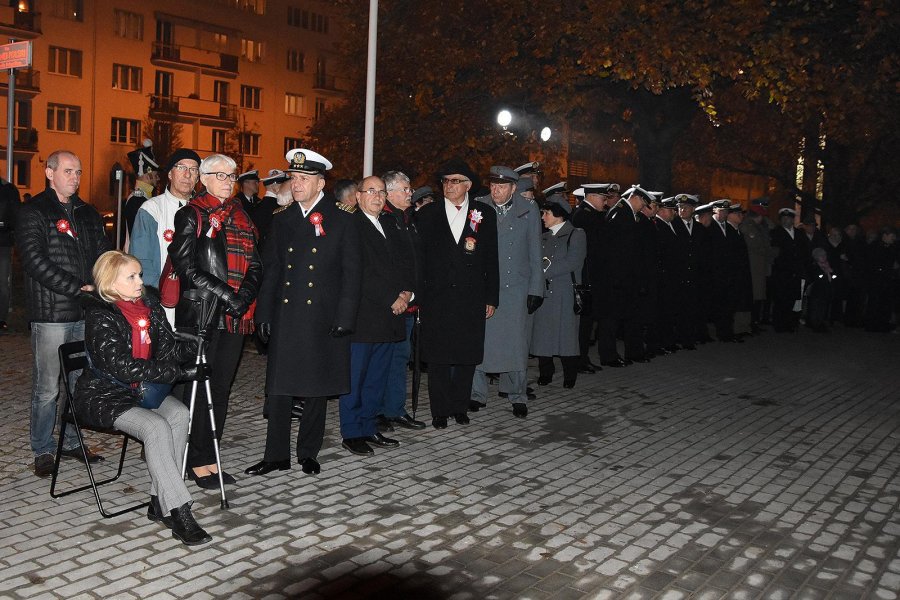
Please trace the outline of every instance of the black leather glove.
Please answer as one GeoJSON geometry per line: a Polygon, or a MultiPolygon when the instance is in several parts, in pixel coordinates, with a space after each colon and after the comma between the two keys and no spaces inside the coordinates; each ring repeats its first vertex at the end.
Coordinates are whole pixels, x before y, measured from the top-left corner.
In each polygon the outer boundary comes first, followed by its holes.
{"type": "Polygon", "coordinates": [[[271,336],[271,325],[268,323],[257,323],[257,327],[256,329],[259,340],[264,344],[268,344],[269,340],[271,336]]]}
{"type": "Polygon", "coordinates": [[[230,294],[225,300],[226,308],[226,312],[234,318],[240,318],[246,313],[249,308],[249,303],[244,298],[237,294],[230,294]]]}
{"type": "Polygon", "coordinates": [[[335,326],[331,328],[330,333],[331,337],[336,338],[341,338],[353,334],[352,330],[345,328],[341,326],[335,326]]]}
{"type": "Polygon", "coordinates": [[[542,296],[532,295],[527,295],[527,308],[528,314],[532,314],[542,305],[544,300],[542,296]]]}
{"type": "Polygon", "coordinates": [[[207,364],[203,364],[199,365],[193,364],[184,368],[184,380],[189,381],[202,381],[210,377],[211,373],[211,367],[207,364]]]}

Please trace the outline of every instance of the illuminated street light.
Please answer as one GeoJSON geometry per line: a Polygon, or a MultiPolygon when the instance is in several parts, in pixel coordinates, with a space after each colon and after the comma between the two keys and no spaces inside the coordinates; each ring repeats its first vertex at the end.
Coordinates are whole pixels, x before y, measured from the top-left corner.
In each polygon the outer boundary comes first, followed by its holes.
{"type": "Polygon", "coordinates": [[[551,129],[548,127],[544,127],[541,131],[540,136],[541,140],[545,142],[547,142],[551,137],[551,129]]]}
{"type": "Polygon", "coordinates": [[[497,122],[500,126],[505,127],[509,126],[512,120],[512,114],[507,110],[501,110],[497,116],[497,122]]]}

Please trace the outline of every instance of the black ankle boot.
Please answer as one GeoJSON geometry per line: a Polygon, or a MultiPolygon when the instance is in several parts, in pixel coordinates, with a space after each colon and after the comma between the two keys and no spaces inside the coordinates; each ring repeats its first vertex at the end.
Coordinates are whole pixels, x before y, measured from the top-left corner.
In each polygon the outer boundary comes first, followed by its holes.
{"type": "Polygon", "coordinates": [[[191,512],[189,503],[185,503],[184,505],[171,511],[172,525],[172,536],[181,541],[186,545],[190,546],[203,544],[211,541],[212,539],[196,522],[191,512]]]}
{"type": "Polygon", "coordinates": [[[147,516],[150,521],[157,522],[161,522],[166,527],[170,529],[172,528],[172,518],[168,516],[164,515],[157,496],[151,495],[150,498],[150,502],[147,511],[147,516]]]}

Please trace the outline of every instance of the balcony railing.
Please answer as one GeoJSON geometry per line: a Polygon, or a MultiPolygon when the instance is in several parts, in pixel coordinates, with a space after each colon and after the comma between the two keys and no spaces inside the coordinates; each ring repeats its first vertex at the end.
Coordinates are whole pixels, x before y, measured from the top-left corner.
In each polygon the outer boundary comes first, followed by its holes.
{"type": "Polygon", "coordinates": [[[314,77],[314,89],[321,90],[336,91],[340,91],[336,86],[336,76],[317,72],[314,77]]]}
{"type": "Polygon", "coordinates": [[[238,74],[238,60],[237,56],[190,46],[182,46],[158,41],[153,43],[152,60],[179,63],[187,66],[204,68],[238,74]]]}
{"type": "MultiPolygon", "coordinates": [[[[20,12],[16,6],[0,6],[0,29],[40,34],[40,14],[31,12],[20,12]]],[[[35,36],[25,36],[29,38],[35,36]]]]}
{"type": "MultiPolygon", "coordinates": [[[[16,91],[27,91],[40,92],[40,72],[32,69],[15,69],[15,85],[16,91]]],[[[8,74],[4,81],[0,82],[0,87],[6,88],[8,84],[8,74]]]]}
{"type": "Polygon", "coordinates": [[[156,116],[169,116],[174,117],[181,116],[219,121],[226,121],[233,124],[237,121],[237,105],[222,103],[190,97],[167,96],[161,95],[150,95],[150,112],[156,116]]]}
{"type": "MultiPolygon", "coordinates": [[[[36,152],[38,147],[38,131],[34,128],[18,127],[14,129],[14,151],[23,151],[36,152]]],[[[0,128],[0,147],[5,150],[7,141],[7,128],[0,128]]]]}

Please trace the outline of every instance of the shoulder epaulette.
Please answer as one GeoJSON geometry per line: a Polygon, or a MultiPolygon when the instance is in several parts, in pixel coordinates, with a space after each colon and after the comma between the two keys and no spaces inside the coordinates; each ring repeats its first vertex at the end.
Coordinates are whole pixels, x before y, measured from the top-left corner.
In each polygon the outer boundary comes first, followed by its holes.
{"type": "Polygon", "coordinates": [[[286,205],[277,207],[277,208],[272,211],[272,215],[278,214],[284,211],[293,205],[293,200],[292,202],[286,205]]]}
{"type": "Polygon", "coordinates": [[[353,205],[349,205],[339,201],[336,201],[335,204],[337,208],[348,213],[353,213],[357,211],[357,206],[353,205]]]}

